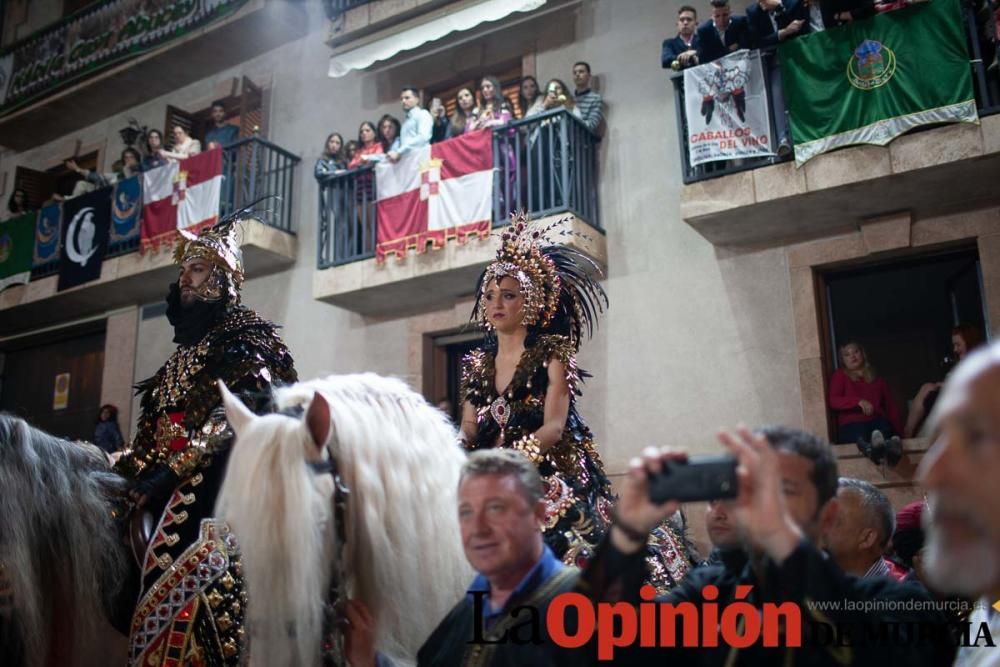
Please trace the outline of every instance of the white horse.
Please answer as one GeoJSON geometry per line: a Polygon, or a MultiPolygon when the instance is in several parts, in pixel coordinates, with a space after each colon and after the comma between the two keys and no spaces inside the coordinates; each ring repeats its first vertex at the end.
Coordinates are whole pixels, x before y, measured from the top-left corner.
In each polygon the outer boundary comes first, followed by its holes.
{"type": "Polygon", "coordinates": [[[399,380],[368,373],[318,379],[275,390],[276,413],[257,417],[223,387],[222,392],[228,420],[237,436],[217,503],[216,516],[228,522],[241,545],[248,596],[248,626],[252,664],[271,667],[318,664],[324,637],[324,609],[333,571],[345,573],[339,589],[368,606],[377,623],[376,648],[392,658],[411,662],[426,637],[462,596],[472,576],[461,545],[456,499],[460,470],[465,458],[454,427],[445,416],[399,380]],[[332,505],[335,487],[332,476],[312,469],[329,460],[348,491],[343,526],[338,530],[332,505]],[[287,415],[302,410],[304,418],[287,415]]]}

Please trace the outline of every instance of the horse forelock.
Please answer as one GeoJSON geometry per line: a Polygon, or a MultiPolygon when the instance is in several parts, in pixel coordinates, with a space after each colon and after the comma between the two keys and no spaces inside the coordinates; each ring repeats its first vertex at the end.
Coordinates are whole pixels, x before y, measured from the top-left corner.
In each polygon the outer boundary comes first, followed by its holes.
{"type": "Polygon", "coordinates": [[[261,659],[260,664],[314,664],[320,645],[320,622],[325,589],[330,568],[326,528],[329,524],[329,490],[317,481],[305,464],[311,440],[302,421],[288,415],[272,414],[253,418],[237,436],[217,502],[216,515],[229,524],[241,546],[244,572],[249,595],[248,620],[255,661],[261,659]],[[290,624],[294,625],[295,633],[289,633],[290,624]]]}
{"type": "Polygon", "coordinates": [[[336,460],[336,468],[349,489],[344,556],[348,592],[368,605],[378,622],[378,646],[384,653],[411,660],[422,642],[464,591],[472,574],[462,550],[457,520],[456,490],[464,454],[458,445],[456,429],[445,416],[399,379],[367,373],[327,377],[300,383],[275,391],[278,410],[306,409],[314,394],[321,393],[329,404],[332,424],[329,446],[336,460]]]}

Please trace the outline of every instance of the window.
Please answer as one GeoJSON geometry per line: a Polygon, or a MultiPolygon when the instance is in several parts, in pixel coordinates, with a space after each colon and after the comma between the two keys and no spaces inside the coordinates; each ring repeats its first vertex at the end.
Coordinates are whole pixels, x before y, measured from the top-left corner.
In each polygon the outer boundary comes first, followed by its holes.
{"type": "MultiPolygon", "coordinates": [[[[61,162],[56,166],[44,171],[40,171],[21,166],[18,166],[15,172],[14,189],[23,189],[32,208],[39,208],[55,194],[59,194],[65,197],[72,194],[75,186],[82,178],[76,173],[70,170],[61,162]]],[[[66,160],[74,159],[81,168],[93,171],[97,169],[98,157],[98,152],[94,151],[81,156],[67,156],[66,160]]]]}
{"type": "MultiPolygon", "coordinates": [[[[240,128],[239,138],[244,138],[257,135],[265,138],[267,127],[267,100],[268,90],[256,85],[249,78],[243,77],[241,94],[226,97],[220,100],[226,108],[225,121],[240,128]]],[[[164,141],[168,149],[173,147],[172,127],[179,124],[194,138],[199,140],[204,148],[205,133],[212,126],[211,105],[198,111],[192,112],[168,105],[164,125],[164,141]]]]}
{"type": "Polygon", "coordinates": [[[950,329],[960,323],[972,324],[979,332],[987,332],[978,252],[974,248],[862,267],[827,272],[822,275],[826,305],[825,358],[828,378],[840,364],[838,347],[851,340],[861,342],[878,376],[885,378],[905,420],[909,404],[924,383],[941,381],[954,364],[950,329]]]}

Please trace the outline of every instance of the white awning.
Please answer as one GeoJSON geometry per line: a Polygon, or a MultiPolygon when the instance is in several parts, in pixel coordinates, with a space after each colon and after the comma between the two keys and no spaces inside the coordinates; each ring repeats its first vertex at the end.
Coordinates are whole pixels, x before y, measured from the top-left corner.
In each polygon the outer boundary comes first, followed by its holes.
{"type": "Polygon", "coordinates": [[[392,57],[401,52],[416,48],[426,43],[440,39],[453,32],[469,30],[483,23],[499,20],[515,12],[529,12],[543,6],[548,0],[485,0],[477,4],[433,18],[428,14],[428,21],[337,54],[331,57],[328,73],[330,77],[340,77],[351,71],[364,69],[375,63],[392,57]]]}

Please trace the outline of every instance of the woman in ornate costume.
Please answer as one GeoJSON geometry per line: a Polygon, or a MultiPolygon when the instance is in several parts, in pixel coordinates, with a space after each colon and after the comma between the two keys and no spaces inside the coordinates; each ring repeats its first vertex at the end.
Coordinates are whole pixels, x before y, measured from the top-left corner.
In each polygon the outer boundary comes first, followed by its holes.
{"type": "MultiPolygon", "coordinates": [[[[466,448],[510,447],[519,450],[537,464],[545,482],[547,510],[544,540],[565,563],[581,565],[588,561],[608,528],[613,495],[591,432],[577,411],[576,402],[586,372],[578,369],[575,358],[585,332],[589,338],[597,315],[607,306],[607,295],[591,275],[598,267],[581,253],[562,245],[547,244],[546,234],[556,225],[543,227],[518,213],[509,228],[503,232],[497,257],[480,276],[473,316],[486,330],[484,345],[468,354],[463,361],[462,380],[463,411],[461,429],[466,448]]],[[[682,578],[692,562],[685,541],[666,524],[651,537],[648,561],[650,583],[664,591],[682,578]]]]}

